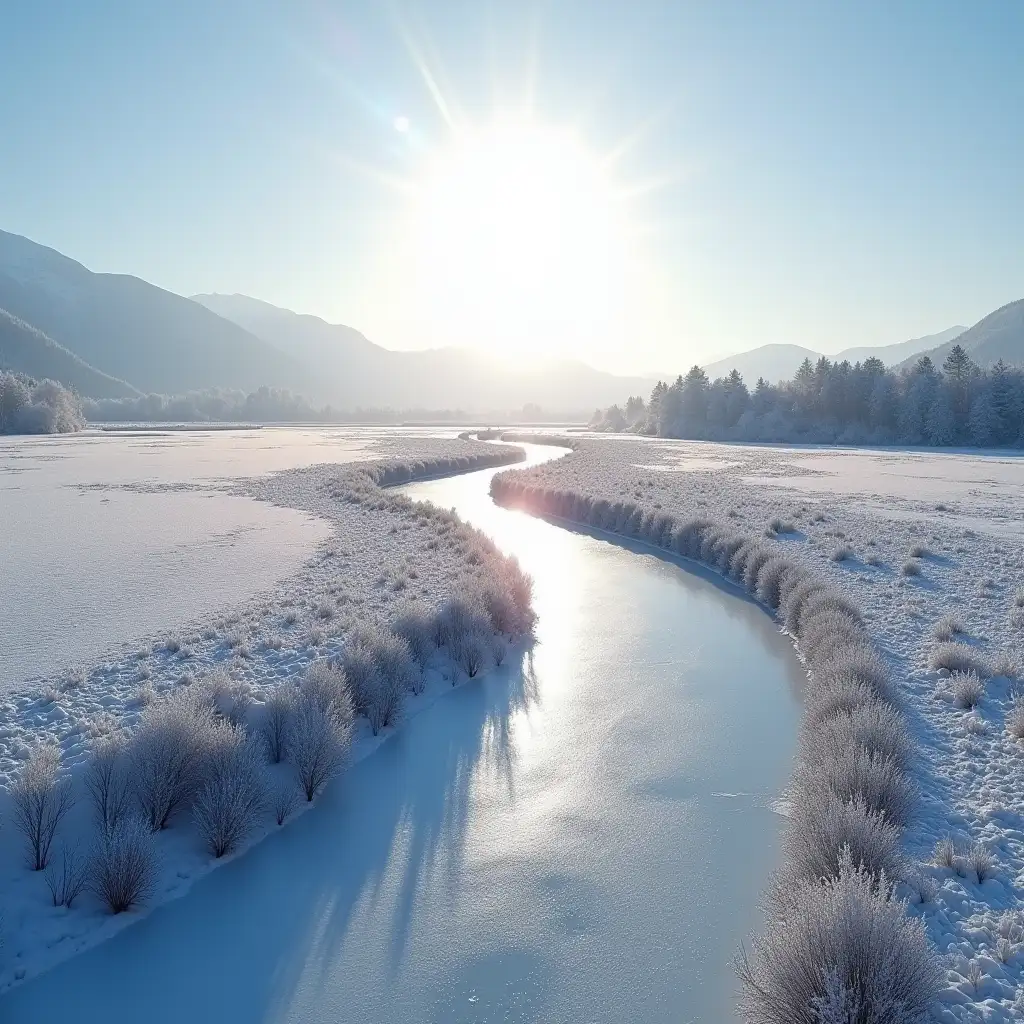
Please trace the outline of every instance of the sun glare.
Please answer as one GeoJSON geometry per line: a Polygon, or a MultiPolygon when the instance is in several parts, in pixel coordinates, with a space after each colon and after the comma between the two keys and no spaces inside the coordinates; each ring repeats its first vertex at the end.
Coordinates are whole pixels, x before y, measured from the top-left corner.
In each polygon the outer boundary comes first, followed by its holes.
{"type": "Polygon", "coordinates": [[[462,136],[449,150],[434,157],[416,197],[414,238],[417,285],[423,311],[428,315],[434,332],[455,342],[504,347],[510,355],[581,352],[593,348],[595,332],[602,333],[621,307],[625,245],[622,208],[599,160],[588,152],[570,132],[517,121],[496,121],[492,126],[462,136]]]}

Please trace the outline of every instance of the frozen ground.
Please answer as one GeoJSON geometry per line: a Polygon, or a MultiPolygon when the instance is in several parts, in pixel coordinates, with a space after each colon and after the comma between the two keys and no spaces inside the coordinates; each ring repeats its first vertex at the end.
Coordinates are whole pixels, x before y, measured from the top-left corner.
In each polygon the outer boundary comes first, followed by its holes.
{"type": "MultiPolygon", "coordinates": [[[[56,741],[78,792],[83,768],[97,737],[135,725],[144,709],[163,693],[220,670],[228,677],[220,697],[241,712],[260,703],[275,685],[298,678],[313,660],[338,654],[352,625],[388,622],[399,605],[414,597],[430,608],[494,575],[494,565],[466,531],[437,516],[418,515],[384,492],[363,490],[361,500],[353,500],[352,467],[337,462],[287,469],[269,476],[239,477],[240,462],[217,478],[215,460],[192,435],[136,438],[113,435],[85,439],[84,469],[78,470],[72,452],[6,445],[4,466],[30,497],[40,481],[33,512],[3,532],[23,531],[32,542],[0,549],[8,559],[19,559],[16,574],[4,566],[3,605],[13,610],[27,593],[35,596],[35,637],[64,638],[78,621],[86,642],[105,656],[11,687],[0,699],[0,783],[8,787],[37,741],[56,741]],[[180,438],[186,449],[202,452],[202,480],[180,479],[190,461],[174,446],[180,438]],[[44,518],[55,508],[51,532],[34,529],[32,516],[44,518]],[[151,625],[169,607],[176,611],[157,632],[151,625]],[[93,508],[93,520],[71,514],[82,507],[93,508]],[[24,591],[22,576],[33,578],[37,589],[24,591]]],[[[43,874],[25,871],[23,841],[12,825],[9,794],[0,794],[1,990],[102,939],[138,915],[110,918],[94,903],[69,911],[51,907],[43,874]]],[[[495,446],[449,438],[364,432],[356,444],[336,432],[338,462],[357,454],[363,464],[478,455],[494,460],[495,446]]],[[[161,834],[161,871],[155,902],[181,894],[212,865],[190,829],[161,834]]],[[[90,816],[82,792],[60,832],[59,846],[86,854],[90,845],[90,816]]],[[[450,686],[452,666],[439,658],[428,674],[427,694],[410,699],[413,711],[450,686]]],[[[355,756],[363,756],[378,742],[364,732],[357,737],[355,756]]],[[[292,440],[290,461],[301,464],[310,458],[292,440]]],[[[225,444],[224,433],[208,435],[215,449],[225,444]]],[[[3,642],[18,645],[20,638],[5,628],[3,642]]]]}
{"type": "Polygon", "coordinates": [[[939,886],[936,900],[917,906],[949,972],[939,1019],[956,1022],[1019,1019],[1024,1000],[1015,1005],[1024,983],[1024,746],[1006,731],[1024,661],[1024,556],[1021,539],[1021,511],[1024,507],[1024,460],[1002,452],[987,454],[784,448],[678,442],[638,438],[580,437],[574,455],[530,471],[535,483],[615,500],[627,499],[686,517],[703,514],[759,535],[776,518],[784,528],[771,542],[841,586],[864,609],[874,636],[901,678],[910,718],[924,751],[920,770],[924,809],[908,833],[908,850],[939,886]],[[956,707],[947,671],[928,668],[940,619],[951,612],[963,632],[953,635],[977,656],[987,680],[981,702],[973,711],[956,707]],[[963,850],[979,841],[996,859],[995,875],[981,883],[934,862],[935,842],[948,836],[963,850]]]}
{"type": "Polygon", "coordinates": [[[225,481],[320,463],[346,463],[440,450],[446,444],[439,431],[384,428],[267,428],[256,430],[105,433],[0,438],[0,623],[0,692],[35,677],[88,666],[121,646],[161,630],[180,629],[200,616],[231,607],[295,572],[330,532],[324,522],[305,511],[255,502],[243,493],[226,494],[225,481]]]}

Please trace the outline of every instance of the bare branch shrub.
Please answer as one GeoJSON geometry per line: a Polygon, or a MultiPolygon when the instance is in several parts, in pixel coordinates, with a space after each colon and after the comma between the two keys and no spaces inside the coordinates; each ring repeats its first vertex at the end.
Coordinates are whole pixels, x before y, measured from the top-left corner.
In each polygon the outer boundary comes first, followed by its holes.
{"type": "Polygon", "coordinates": [[[273,807],[276,824],[281,827],[294,811],[297,800],[297,791],[293,783],[280,786],[275,794],[273,807]]]}
{"type": "Polygon", "coordinates": [[[144,902],[151,896],[156,874],[156,865],[152,833],[145,820],[135,817],[126,817],[111,829],[101,833],[91,864],[89,887],[113,915],[122,913],[144,902]]]}
{"type": "Polygon", "coordinates": [[[829,790],[843,801],[861,799],[869,811],[884,815],[886,821],[901,828],[911,819],[918,794],[913,781],[891,761],[884,757],[872,754],[863,748],[851,747],[838,752],[835,758],[813,766],[805,764],[798,767],[795,779],[796,787],[801,799],[813,802],[823,790],[829,790]]]}
{"type": "Polygon", "coordinates": [[[960,672],[953,672],[951,679],[951,686],[954,702],[958,708],[966,710],[972,709],[979,704],[984,694],[984,683],[974,671],[960,672]]]}
{"type": "Polygon", "coordinates": [[[129,813],[133,798],[133,793],[127,754],[127,741],[123,733],[114,733],[98,740],[93,746],[92,755],[85,772],[84,782],[101,829],[108,830],[113,827],[129,813]]]}
{"type": "Polygon", "coordinates": [[[747,1024],[922,1024],[929,1019],[932,1004],[938,993],[941,975],[921,921],[906,916],[904,904],[894,898],[890,880],[855,866],[846,852],[831,875],[802,882],[793,894],[791,913],[769,924],[762,937],[755,942],[751,956],[742,959],[737,968],[744,988],[740,1010],[747,1024]]]}
{"type": "Polygon", "coordinates": [[[191,801],[201,781],[209,747],[215,736],[215,720],[209,694],[194,686],[174,691],[144,711],[140,726],[128,746],[134,773],[136,794],[152,830],[157,831],[166,827],[173,814],[191,801]]]}
{"type": "Polygon", "coordinates": [[[288,752],[287,747],[290,728],[290,722],[294,701],[294,689],[287,685],[278,685],[268,695],[264,703],[260,731],[264,741],[270,762],[276,764],[286,759],[288,752]]]}
{"type": "Polygon", "coordinates": [[[432,639],[435,617],[423,604],[411,603],[404,606],[392,622],[391,627],[395,634],[403,638],[409,646],[412,656],[424,667],[431,656],[434,644],[432,639]]]}
{"type": "Polygon", "coordinates": [[[79,855],[77,849],[64,848],[61,867],[58,871],[55,863],[51,863],[45,870],[45,876],[54,907],[63,906],[70,909],[75,899],[87,888],[89,866],[86,860],[79,855]]]}
{"type": "Polygon", "coordinates": [[[980,655],[969,645],[959,642],[939,643],[932,651],[929,657],[929,667],[933,670],[946,669],[951,672],[969,673],[973,672],[980,677],[986,678],[990,675],[989,668],[984,658],[980,655]]]}
{"type": "Polygon", "coordinates": [[[955,614],[947,613],[940,618],[933,629],[933,634],[937,640],[944,642],[948,642],[953,640],[955,636],[965,634],[965,629],[963,623],[955,614]]]}
{"type": "Polygon", "coordinates": [[[326,710],[315,700],[303,693],[297,702],[292,720],[292,731],[289,743],[292,759],[300,786],[308,801],[312,801],[315,796],[342,767],[347,757],[351,739],[351,721],[341,721],[330,709],[326,710]]]}
{"type": "Polygon", "coordinates": [[[964,866],[975,875],[979,884],[994,876],[996,869],[996,860],[988,848],[980,842],[975,842],[963,858],[964,866]]]}
{"type": "Polygon", "coordinates": [[[951,837],[946,837],[936,842],[934,853],[934,861],[936,865],[953,870],[957,857],[956,847],[951,837]]]}
{"type": "Polygon", "coordinates": [[[262,761],[253,742],[248,740],[244,731],[236,726],[227,726],[232,734],[219,744],[208,765],[207,778],[196,798],[193,812],[199,833],[216,859],[234,850],[256,826],[266,804],[267,780],[262,761]]]}
{"type": "Polygon", "coordinates": [[[69,781],[59,778],[61,763],[60,748],[54,743],[43,742],[36,746],[23,766],[10,790],[15,826],[28,843],[28,862],[31,869],[37,871],[45,869],[49,863],[51,846],[59,824],[73,804],[69,781]]]}
{"type": "Polygon", "coordinates": [[[905,869],[898,828],[868,807],[862,798],[844,799],[832,791],[823,790],[801,799],[785,832],[783,842],[789,869],[795,877],[802,879],[819,879],[836,871],[840,856],[845,848],[856,863],[875,874],[882,872],[894,880],[903,876],[905,869]]]}

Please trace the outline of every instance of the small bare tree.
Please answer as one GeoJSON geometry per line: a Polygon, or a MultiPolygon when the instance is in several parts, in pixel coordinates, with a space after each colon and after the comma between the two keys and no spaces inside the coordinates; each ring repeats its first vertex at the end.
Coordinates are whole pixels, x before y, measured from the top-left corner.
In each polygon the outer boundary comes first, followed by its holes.
{"type": "Polygon", "coordinates": [[[32,870],[44,870],[49,863],[51,846],[59,824],[73,804],[69,781],[59,779],[61,760],[59,746],[51,743],[41,743],[33,751],[11,789],[15,825],[28,842],[28,861],[32,870]]]}
{"type": "Polygon", "coordinates": [[[291,755],[300,786],[308,801],[312,801],[315,796],[340,769],[346,760],[351,734],[351,720],[343,721],[305,693],[297,703],[293,717],[290,744],[291,755]]]}
{"type": "Polygon", "coordinates": [[[91,865],[89,887],[114,915],[122,913],[143,902],[150,896],[155,879],[156,867],[152,833],[145,820],[137,817],[126,817],[110,830],[101,834],[91,865]]]}
{"type": "Polygon", "coordinates": [[[275,688],[270,694],[265,702],[261,731],[271,763],[277,764],[286,759],[288,755],[288,739],[291,717],[294,701],[294,694],[291,687],[282,685],[275,688]]]}
{"type": "Polygon", "coordinates": [[[58,870],[55,863],[51,863],[45,870],[45,878],[52,897],[53,906],[63,906],[70,909],[74,901],[87,887],[89,866],[86,860],[79,855],[77,848],[70,849],[66,848],[63,853],[61,869],[58,870]]]}
{"type": "Polygon", "coordinates": [[[234,742],[220,744],[209,765],[207,779],[195,800],[194,815],[200,833],[214,857],[219,858],[235,849],[255,827],[266,805],[267,780],[262,759],[253,742],[246,740],[244,730],[236,729],[234,742]]]}
{"type": "Polygon", "coordinates": [[[132,799],[132,790],[126,754],[126,741],[123,734],[118,733],[102,738],[94,745],[92,758],[85,774],[85,784],[101,828],[106,831],[114,827],[129,811],[132,799]]]}

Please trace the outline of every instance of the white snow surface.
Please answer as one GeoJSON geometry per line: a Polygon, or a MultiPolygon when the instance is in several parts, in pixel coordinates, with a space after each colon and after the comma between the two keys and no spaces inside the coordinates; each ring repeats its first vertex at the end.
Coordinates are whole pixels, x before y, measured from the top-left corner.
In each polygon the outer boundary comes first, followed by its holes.
{"type": "Polygon", "coordinates": [[[467,449],[466,444],[435,430],[318,427],[229,430],[106,432],[95,430],[73,435],[0,437],[0,682],[0,692],[29,680],[73,671],[110,658],[127,643],[138,643],[157,631],[184,629],[201,617],[217,615],[295,573],[330,534],[330,526],[316,511],[254,501],[243,489],[229,493],[228,481],[322,463],[335,464],[467,449]]]}
{"type": "Polygon", "coordinates": [[[759,535],[775,517],[796,528],[768,541],[841,587],[862,608],[875,641],[891,663],[905,699],[908,719],[922,750],[919,778],[922,794],[920,814],[906,832],[907,852],[939,887],[934,901],[915,904],[946,967],[946,987],[934,1017],[949,1022],[1020,1020],[1024,1009],[1024,743],[1008,734],[1004,719],[1019,692],[1024,668],[1024,459],[1008,452],[937,452],[731,445],[609,435],[577,435],[573,455],[527,470],[532,483],[612,500],[629,500],[683,517],[704,515],[759,535]],[[955,707],[948,672],[927,667],[939,619],[950,612],[962,621],[965,633],[956,637],[992,664],[1001,656],[1010,660],[987,679],[984,697],[974,712],[955,707]],[[948,836],[964,851],[978,841],[997,859],[995,876],[982,882],[935,863],[934,844],[948,836]],[[833,561],[834,552],[845,545],[853,551],[848,559],[833,561]],[[903,574],[908,559],[920,567],[920,576],[903,574]],[[914,544],[926,549],[920,558],[909,558],[914,544]]]}
{"type": "MultiPolygon", "coordinates": [[[[312,661],[341,653],[346,632],[356,623],[387,623],[402,603],[413,598],[432,608],[465,591],[487,571],[458,535],[432,518],[403,515],[399,502],[354,503],[334,497],[323,486],[346,473],[345,461],[409,461],[495,452],[482,442],[382,431],[314,431],[308,434],[340,441],[311,447],[320,460],[332,453],[338,461],[309,465],[312,455],[293,439],[281,448],[273,443],[273,430],[243,438],[242,448],[220,465],[212,451],[234,451],[222,434],[210,432],[210,447],[198,442],[206,480],[181,480],[197,464],[179,449],[195,449],[198,439],[188,434],[136,437],[142,448],[85,436],[80,462],[72,441],[40,449],[30,442],[0,447],[0,472],[49,475],[61,487],[92,487],[113,498],[150,499],[159,505],[153,516],[167,515],[178,498],[245,504],[265,514],[280,515],[286,528],[312,522],[318,538],[281,571],[280,548],[249,550],[247,563],[236,565],[237,601],[209,612],[209,591],[192,609],[203,609],[183,625],[142,636],[131,622],[129,645],[117,628],[102,641],[106,656],[91,663],[23,683],[0,695],[0,940],[0,993],[101,940],[140,917],[139,911],[110,916],[86,893],[71,910],[53,907],[43,873],[26,870],[24,841],[12,824],[8,788],[37,741],[57,741],[76,796],[75,807],[58,829],[54,860],[59,867],[63,848],[88,855],[95,832],[81,777],[96,738],[137,723],[144,708],[162,694],[224,669],[240,699],[255,709],[275,686],[298,679],[312,661]],[[242,477],[241,471],[262,463],[255,452],[270,452],[270,466],[299,465],[270,476],[242,477]],[[149,470],[132,469],[120,460],[126,451],[149,470]],[[252,561],[262,558],[276,566],[268,578],[252,561]]],[[[149,908],[186,892],[195,880],[225,860],[213,862],[190,824],[159,833],[159,876],[149,908]]],[[[427,671],[425,693],[408,697],[403,714],[415,714],[451,687],[455,676],[451,663],[439,653],[427,671]]],[[[372,752],[391,730],[372,737],[365,719],[359,718],[351,755],[357,760],[372,752]]],[[[198,524],[187,516],[174,522],[180,544],[193,542],[198,530],[215,528],[217,516],[198,524]]],[[[59,572],[74,572],[74,561],[64,552],[50,578],[54,603],[66,581],[59,572]]],[[[275,828],[268,810],[263,824],[236,855],[275,828]]],[[[4,600],[16,600],[15,581],[4,572],[4,600]]],[[[209,536],[198,550],[199,565],[211,559],[209,536]]],[[[73,492],[53,489],[63,503],[77,500],[73,492]]],[[[189,575],[180,582],[196,588],[198,582],[189,575]]],[[[269,770],[291,772],[284,763],[269,770]]],[[[117,581],[130,590],[134,581],[117,581]]]]}

